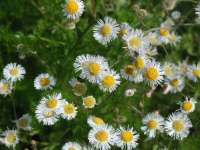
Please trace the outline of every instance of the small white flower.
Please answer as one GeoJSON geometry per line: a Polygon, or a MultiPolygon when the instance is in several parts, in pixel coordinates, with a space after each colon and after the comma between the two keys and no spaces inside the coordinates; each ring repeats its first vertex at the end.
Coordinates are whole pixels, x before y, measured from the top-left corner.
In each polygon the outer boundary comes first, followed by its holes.
{"type": "Polygon", "coordinates": [[[170,44],[174,46],[176,46],[176,45],[179,41],[180,43],[181,37],[177,35],[173,32],[170,34],[169,40],[170,44]]]}
{"type": "Polygon", "coordinates": [[[130,25],[127,23],[124,23],[120,24],[120,29],[119,36],[123,38],[123,36],[128,34],[132,29],[130,25]]]}
{"type": "Polygon", "coordinates": [[[76,142],[68,142],[66,143],[62,146],[62,150],[82,150],[81,146],[79,146],[81,145],[76,142]]]}
{"type": "Polygon", "coordinates": [[[187,76],[190,69],[190,67],[187,62],[187,60],[185,60],[181,62],[178,62],[177,71],[175,72],[179,72],[177,73],[184,77],[187,76]]]}
{"type": "Polygon", "coordinates": [[[109,17],[104,17],[104,18],[102,21],[101,19],[97,21],[97,25],[94,26],[93,31],[93,37],[100,43],[104,45],[106,45],[111,41],[117,38],[117,34],[118,34],[120,29],[118,24],[117,24],[116,20],[113,19],[109,17]]]}
{"type": "Polygon", "coordinates": [[[169,116],[165,122],[165,130],[167,134],[175,139],[178,139],[182,140],[182,139],[187,137],[189,133],[189,130],[192,126],[192,124],[190,120],[186,114],[179,112],[175,112],[177,113],[173,113],[169,116]]]}
{"type": "Polygon", "coordinates": [[[39,90],[43,90],[52,89],[53,85],[54,87],[56,83],[55,78],[47,73],[42,73],[36,77],[34,81],[34,85],[35,89],[39,90]]]}
{"type": "Polygon", "coordinates": [[[177,66],[176,68],[175,64],[169,62],[165,62],[163,66],[163,68],[164,74],[167,79],[170,79],[174,77],[175,75],[176,77],[175,73],[176,75],[178,71],[177,70],[177,66]]]}
{"type": "Polygon", "coordinates": [[[194,64],[190,66],[189,67],[187,74],[188,78],[193,81],[196,82],[197,82],[197,81],[200,77],[200,63],[196,64],[194,64]]]}
{"type": "Polygon", "coordinates": [[[152,112],[154,113],[150,113],[145,116],[142,121],[144,125],[144,126],[141,127],[141,130],[145,133],[143,134],[148,135],[149,138],[155,138],[156,134],[157,131],[162,132],[163,130],[164,118],[157,112],[152,112]]]}
{"type": "Polygon", "coordinates": [[[16,123],[17,128],[20,129],[24,130],[29,131],[32,129],[31,125],[31,121],[32,119],[30,115],[28,114],[23,114],[25,115],[21,115],[23,116],[21,117],[15,121],[16,123]]]}
{"type": "Polygon", "coordinates": [[[89,126],[93,128],[93,127],[105,125],[105,123],[103,119],[99,117],[93,116],[89,116],[87,120],[87,122],[89,125],[89,126]]]}
{"type": "Polygon", "coordinates": [[[168,44],[170,42],[170,38],[171,34],[170,35],[171,30],[169,26],[162,24],[161,25],[161,26],[159,30],[159,37],[160,43],[168,44]]]}
{"type": "Polygon", "coordinates": [[[194,98],[190,98],[186,97],[185,101],[181,102],[180,105],[180,110],[184,113],[188,114],[194,111],[195,110],[195,106],[197,102],[194,98]]]}
{"type": "Polygon", "coordinates": [[[66,101],[65,100],[60,108],[60,113],[62,117],[63,118],[69,120],[71,120],[75,118],[77,114],[77,107],[72,103],[70,103],[66,101]]]}
{"type": "Polygon", "coordinates": [[[146,36],[146,37],[149,41],[149,42],[152,46],[156,46],[160,45],[159,35],[155,32],[149,32],[146,36]]]}
{"type": "Polygon", "coordinates": [[[8,81],[4,79],[1,79],[0,82],[0,94],[6,96],[12,93],[13,85],[12,87],[12,82],[8,81]]]}
{"type": "Polygon", "coordinates": [[[5,147],[6,145],[9,149],[11,146],[14,150],[15,146],[19,143],[18,133],[17,135],[17,130],[7,130],[3,132],[1,136],[0,140],[4,145],[5,143],[5,147]]]}
{"type": "Polygon", "coordinates": [[[181,16],[181,15],[180,11],[175,10],[175,12],[174,10],[171,14],[171,16],[174,20],[178,20],[181,16]]]}
{"type": "Polygon", "coordinates": [[[125,90],[125,95],[126,97],[130,97],[134,95],[136,91],[136,89],[129,89],[125,90]]]}
{"type": "Polygon", "coordinates": [[[24,76],[26,73],[25,69],[21,65],[14,63],[10,63],[8,64],[7,64],[3,70],[3,74],[5,78],[5,79],[9,80],[13,82],[19,81],[24,78],[24,76]]]}
{"type": "Polygon", "coordinates": [[[134,66],[136,65],[130,64],[129,65],[125,65],[123,68],[123,69],[120,70],[120,71],[122,78],[123,78],[129,81],[135,81],[135,75],[136,77],[139,73],[136,67],[134,66]]]}
{"type": "Polygon", "coordinates": [[[96,99],[92,96],[86,96],[88,97],[84,97],[83,100],[83,104],[85,108],[90,108],[90,109],[95,107],[96,103],[96,99]]]}

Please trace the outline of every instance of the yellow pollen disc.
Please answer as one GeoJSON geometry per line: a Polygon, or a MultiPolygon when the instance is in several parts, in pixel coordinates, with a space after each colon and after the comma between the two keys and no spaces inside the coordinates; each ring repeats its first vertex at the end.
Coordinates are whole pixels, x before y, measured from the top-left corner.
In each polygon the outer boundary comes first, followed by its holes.
{"type": "Polygon", "coordinates": [[[13,76],[17,76],[19,72],[17,68],[13,68],[10,70],[10,74],[13,76]]]}
{"type": "Polygon", "coordinates": [[[96,139],[99,141],[103,142],[107,141],[108,137],[108,133],[106,131],[102,130],[98,131],[95,135],[96,139]]]}
{"type": "Polygon", "coordinates": [[[200,77],[200,69],[194,69],[193,71],[193,75],[197,77],[200,77]]]}
{"type": "Polygon", "coordinates": [[[133,75],[135,71],[135,67],[132,65],[128,65],[126,66],[125,66],[124,70],[126,74],[131,75],[133,75]]]}
{"type": "Polygon", "coordinates": [[[77,149],[73,147],[69,147],[68,150],[75,150],[77,149]]]}
{"type": "Polygon", "coordinates": [[[149,120],[149,122],[147,124],[148,128],[151,129],[156,129],[157,127],[157,121],[155,120],[149,120]]]}
{"type": "Polygon", "coordinates": [[[66,104],[64,107],[64,112],[67,114],[71,114],[75,112],[75,108],[73,104],[66,104]]]}
{"type": "Polygon", "coordinates": [[[180,83],[181,82],[177,79],[174,79],[170,81],[170,84],[174,87],[178,87],[180,83]]]}
{"type": "Polygon", "coordinates": [[[186,110],[186,112],[191,110],[193,105],[192,104],[190,101],[185,101],[184,103],[183,101],[182,108],[185,112],[186,110]]]}
{"type": "Polygon", "coordinates": [[[76,1],[77,0],[69,0],[66,5],[65,8],[66,12],[72,15],[78,12],[79,7],[76,1]]]}
{"type": "Polygon", "coordinates": [[[130,43],[131,47],[137,48],[140,47],[141,43],[141,40],[139,38],[135,37],[129,40],[129,45],[130,43]]]}
{"type": "Polygon", "coordinates": [[[154,67],[149,67],[151,68],[146,69],[145,73],[145,77],[149,80],[156,80],[158,78],[159,74],[158,70],[154,67]]]}
{"type": "Polygon", "coordinates": [[[116,82],[115,78],[111,75],[108,75],[104,77],[102,81],[103,85],[108,88],[112,87],[115,83],[116,82]]]}
{"type": "Polygon", "coordinates": [[[97,117],[93,117],[92,119],[94,123],[98,125],[101,125],[105,124],[103,120],[101,118],[97,117]]]}
{"type": "Polygon", "coordinates": [[[135,60],[135,66],[140,69],[143,69],[145,65],[144,59],[141,57],[137,57],[135,60]]]}
{"type": "Polygon", "coordinates": [[[49,78],[41,78],[40,81],[40,85],[43,86],[47,86],[51,83],[50,82],[49,78]]]}
{"type": "Polygon", "coordinates": [[[47,107],[50,108],[55,108],[57,106],[58,100],[54,98],[52,98],[48,100],[47,103],[47,107]]]}
{"type": "Polygon", "coordinates": [[[54,111],[48,111],[44,113],[44,116],[48,118],[52,117],[56,114],[55,113],[54,111]]]}
{"type": "Polygon", "coordinates": [[[112,32],[112,28],[109,24],[105,24],[101,29],[101,34],[104,36],[109,36],[112,32]]]}
{"type": "Polygon", "coordinates": [[[28,120],[26,119],[22,119],[18,120],[18,125],[22,128],[24,128],[28,126],[28,120]]]}
{"type": "Polygon", "coordinates": [[[133,140],[133,136],[132,132],[128,131],[123,131],[121,134],[121,139],[125,142],[127,143],[133,140]]]}
{"type": "Polygon", "coordinates": [[[99,74],[99,73],[101,69],[100,65],[97,63],[89,63],[88,67],[89,71],[92,75],[95,75],[99,74]]]}
{"type": "Polygon", "coordinates": [[[160,29],[160,35],[165,37],[169,36],[169,29],[164,27],[163,27],[161,28],[160,29]]]}
{"type": "Polygon", "coordinates": [[[2,88],[3,91],[6,92],[8,91],[10,86],[9,85],[8,83],[3,83],[2,88]]]}
{"type": "Polygon", "coordinates": [[[94,107],[94,106],[96,103],[96,101],[94,97],[93,96],[90,96],[83,98],[83,102],[85,106],[90,107],[88,108],[94,107]]]}
{"type": "Polygon", "coordinates": [[[177,132],[179,132],[183,130],[184,128],[184,123],[180,120],[175,120],[172,125],[173,129],[177,132]]]}
{"type": "Polygon", "coordinates": [[[9,132],[6,136],[6,141],[9,143],[14,143],[15,142],[17,138],[15,133],[11,132],[9,132]]]}

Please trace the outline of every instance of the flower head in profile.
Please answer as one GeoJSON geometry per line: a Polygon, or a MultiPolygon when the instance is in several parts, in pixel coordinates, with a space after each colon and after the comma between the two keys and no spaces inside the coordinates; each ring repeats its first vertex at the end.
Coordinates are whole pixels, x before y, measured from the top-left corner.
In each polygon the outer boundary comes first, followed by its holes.
{"type": "Polygon", "coordinates": [[[184,113],[188,114],[194,111],[195,110],[195,106],[197,102],[195,99],[196,98],[191,97],[193,98],[189,98],[187,96],[183,102],[179,102],[180,108],[180,110],[184,113]]]}
{"type": "Polygon", "coordinates": [[[75,142],[67,142],[62,146],[62,150],[82,150],[82,148],[79,143],[75,142]]]}
{"type": "Polygon", "coordinates": [[[32,119],[30,115],[29,114],[25,114],[23,115],[18,119],[15,121],[17,128],[20,129],[27,131],[30,131],[32,129],[31,125],[31,121],[32,119]]]}
{"type": "Polygon", "coordinates": [[[11,130],[7,129],[9,130],[4,131],[1,136],[0,138],[0,142],[4,144],[9,148],[11,148],[12,146],[13,150],[18,143],[19,143],[19,139],[17,130],[11,130]]]}
{"type": "Polygon", "coordinates": [[[89,125],[89,126],[93,128],[94,127],[105,125],[105,123],[103,119],[99,117],[95,116],[89,116],[87,120],[87,122],[89,125]]]}

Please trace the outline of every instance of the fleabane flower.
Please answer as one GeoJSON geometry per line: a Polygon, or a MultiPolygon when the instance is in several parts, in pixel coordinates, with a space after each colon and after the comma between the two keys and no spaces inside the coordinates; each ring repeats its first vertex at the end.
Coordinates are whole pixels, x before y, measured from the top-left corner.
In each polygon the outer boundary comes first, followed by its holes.
{"type": "Polygon", "coordinates": [[[67,142],[62,146],[62,150],[82,150],[82,148],[79,143],[75,142],[67,142]]]}
{"type": "Polygon", "coordinates": [[[4,80],[6,79],[1,79],[0,82],[0,94],[4,96],[6,96],[12,93],[13,85],[12,87],[12,82],[10,81],[4,80]]]}
{"type": "Polygon", "coordinates": [[[194,64],[190,66],[189,67],[189,71],[188,69],[187,75],[189,79],[195,82],[197,82],[197,81],[200,77],[200,63],[196,64],[194,64]]]}
{"type": "Polygon", "coordinates": [[[89,116],[87,120],[88,125],[93,128],[94,127],[105,125],[105,123],[103,119],[99,117],[93,116],[89,116]]]}
{"type": "Polygon", "coordinates": [[[175,64],[174,64],[170,62],[165,62],[163,66],[162,65],[164,73],[164,74],[167,79],[170,79],[174,77],[176,75],[174,74],[178,72],[175,64]]]}
{"type": "Polygon", "coordinates": [[[160,43],[168,44],[170,42],[171,34],[170,35],[171,31],[170,27],[164,24],[161,24],[161,26],[159,30],[159,37],[160,43]]]}
{"type": "Polygon", "coordinates": [[[69,82],[70,85],[72,86],[74,94],[77,96],[81,96],[85,94],[87,91],[87,87],[85,83],[79,81],[75,78],[72,78],[69,82]]]}
{"type": "Polygon", "coordinates": [[[19,143],[19,139],[18,135],[17,130],[8,130],[4,131],[1,135],[0,140],[1,143],[6,144],[4,145],[8,147],[8,148],[12,147],[14,149],[17,144],[19,143]]]}
{"type": "Polygon", "coordinates": [[[23,68],[20,64],[14,63],[11,63],[7,64],[3,70],[3,72],[4,78],[13,82],[19,81],[23,79],[25,74],[26,74],[26,72],[24,68],[24,66],[23,68]]]}
{"type": "Polygon", "coordinates": [[[134,58],[134,62],[133,62],[137,69],[139,70],[143,70],[148,62],[150,60],[144,55],[139,55],[135,57],[134,58]]]}
{"type": "Polygon", "coordinates": [[[150,138],[155,138],[157,132],[163,132],[163,130],[164,118],[157,112],[153,112],[148,114],[142,119],[143,125],[141,128],[141,129],[144,133],[146,135],[150,138]]]}
{"type": "Polygon", "coordinates": [[[131,127],[132,128],[126,128],[120,127],[117,132],[118,134],[118,139],[116,145],[122,149],[132,150],[133,149],[136,147],[137,147],[138,144],[139,134],[138,135],[136,131],[133,131],[135,130],[131,127]]]}
{"type": "Polygon", "coordinates": [[[117,38],[117,34],[118,34],[120,29],[118,24],[117,24],[116,20],[115,20],[111,18],[106,16],[103,20],[99,19],[93,29],[93,37],[100,43],[104,45],[106,45],[111,41],[117,38]]]}
{"type": "Polygon", "coordinates": [[[146,36],[146,37],[149,41],[149,42],[152,46],[156,46],[160,45],[159,35],[155,32],[149,32],[146,36]]]}
{"type": "Polygon", "coordinates": [[[175,139],[179,139],[181,140],[187,137],[189,133],[189,130],[192,126],[192,124],[190,120],[186,114],[180,112],[176,112],[174,113],[173,113],[169,116],[165,122],[165,130],[167,134],[175,139]]]}
{"type": "Polygon", "coordinates": [[[62,117],[63,118],[69,120],[71,120],[75,118],[77,114],[77,107],[72,103],[70,103],[66,101],[65,100],[60,108],[60,113],[62,117]]]}
{"type": "Polygon", "coordinates": [[[171,45],[176,46],[177,43],[180,42],[181,38],[181,36],[179,36],[175,33],[173,32],[171,33],[170,34],[169,41],[171,45]]]}
{"type": "Polygon", "coordinates": [[[195,110],[195,106],[197,102],[194,98],[190,98],[186,97],[186,99],[182,102],[178,103],[180,104],[180,110],[184,113],[188,114],[194,111],[195,110]]]}
{"type": "Polygon", "coordinates": [[[84,10],[84,4],[82,0],[66,0],[64,7],[64,15],[69,19],[74,19],[72,20],[79,19],[79,17],[83,14],[84,10]]]}
{"type": "Polygon", "coordinates": [[[34,85],[35,89],[39,90],[43,90],[52,89],[53,85],[54,87],[56,83],[55,78],[47,73],[42,73],[40,74],[36,77],[34,81],[34,85]]]}
{"type": "Polygon", "coordinates": [[[117,140],[117,134],[115,130],[114,131],[113,127],[106,125],[102,126],[98,126],[93,128],[89,131],[88,138],[90,144],[92,145],[97,149],[105,150],[109,150],[111,147],[112,146],[116,144],[117,140]]]}
{"type": "Polygon", "coordinates": [[[80,70],[80,77],[83,79],[87,79],[89,82],[94,83],[98,83],[99,81],[99,79],[103,72],[108,69],[108,64],[105,58],[101,56],[90,55],[86,54],[88,55],[81,55],[77,57],[74,63],[74,67],[76,72],[79,72],[80,70]]]}
{"type": "Polygon", "coordinates": [[[126,35],[132,30],[131,26],[127,23],[123,23],[119,25],[121,26],[120,27],[119,36],[122,37],[126,35]]]}
{"type": "Polygon", "coordinates": [[[120,78],[119,74],[117,74],[114,70],[111,70],[104,72],[101,77],[100,80],[99,85],[100,89],[104,91],[105,92],[107,91],[111,93],[112,92],[116,90],[116,89],[120,84],[120,78]]]}
{"type": "Polygon", "coordinates": [[[25,115],[21,115],[23,116],[21,117],[15,121],[17,128],[20,129],[27,131],[30,131],[32,129],[31,125],[31,121],[32,119],[30,115],[28,114],[23,114],[25,115]]]}
{"type": "Polygon", "coordinates": [[[190,66],[188,65],[187,60],[183,60],[182,62],[178,62],[178,64],[176,68],[178,69],[176,70],[180,75],[184,77],[187,76],[188,76],[189,70],[190,70],[190,66]]]}
{"type": "Polygon", "coordinates": [[[85,108],[89,108],[90,109],[95,107],[96,103],[96,99],[92,96],[86,96],[88,97],[84,97],[83,100],[83,104],[85,108]]]}
{"type": "Polygon", "coordinates": [[[147,64],[144,70],[144,77],[148,84],[152,87],[154,87],[160,84],[161,84],[161,83],[163,80],[163,75],[164,73],[160,65],[160,63],[154,61],[154,60],[152,61],[147,63],[147,64]]]}

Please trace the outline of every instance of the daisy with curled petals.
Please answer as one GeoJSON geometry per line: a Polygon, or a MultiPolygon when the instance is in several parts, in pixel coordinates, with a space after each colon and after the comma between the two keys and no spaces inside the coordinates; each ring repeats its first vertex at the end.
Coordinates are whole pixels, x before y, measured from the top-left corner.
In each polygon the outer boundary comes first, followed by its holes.
{"type": "Polygon", "coordinates": [[[169,116],[165,122],[165,130],[167,134],[175,139],[179,139],[181,140],[187,137],[189,133],[189,130],[192,126],[192,124],[190,120],[186,114],[180,112],[176,112],[174,113],[173,113],[169,116]]]}
{"type": "Polygon", "coordinates": [[[28,114],[23,114],[25,115],[21,115],[23,116],[21,117],[15,121],[17,128],[20,129],[27,131],[30,131],[32,129],[31,124],[31,120],[32,120],[30,115],[28,114]]]}
{"type": "Polygon", "coordinates": [[[75,118],[77,114],[77,107],[72,103],[70,103],[66,101],[65,100],[60,108],[60,113],[62,117],[63,118],[69,120],[71,120],[75,118]]]}
{"type": "Polygon", "coordinates": [[[125,35],[127,35],[129,31],[130,32],[132,30],[131,26],[127,23],[124,23],[120,24],[120,29],[119,36],[122,37],[125,35]]]}
{"type": "Polygon", "coordinates": [[[3,70],[3,72],[4,78],[13,82],[19,81],[24,78],[24,76],[26,73],[25,68],[20,65],[16,63],[10,63],[8,64],[7,64],[3,70]]]}
{"type": "Polygon", "coordinates": [[[87,120],[87,122],[89,125],[89,126],[93,128],[94,127],[105,125],[105,123],[103,119],[99,117],[93,116],[89,116],[87,120]]]}
{"type": "Polygon", "coordinates": [[[195,12],[199,19],[200,19],[200,2],[199,2],[195,9],[195,12]]]}
{"type": "Polygon", "coordinates": [[[93,37],[100,43],[104,45],[106,45],[111,41],[117,38],[117,34],[118,34],[120,29],[118,24],[117,24],[116,20],[115,20],[111,18],[106,16],[103,20],[98,20],[96,25],[94,26],[93,31],[93,37]]]}
{"type": "Polygon", "coordinates": [[[89,108],[90,109],[95,107],[96,103],[96,99],[92,96],[86,96],[88,97],[84,97],[83,100],[83,104],[85,108],[89,108]]]}
{"type": "Polygon", "coordinates": [[[163,23],[162,25],[161,23],[161,26],[159,30],[159,39],[160,43],[168,44],[170,42],[171,34],[170,35],[171,30],[169,26],[168,26],[163,23]]]}
{"type": "Polygon", "coordinates": [[[12,82],[8,81],[4,79],[1,79],[0,82],[0,94],[4,96],[6,96],[12,93],[13,85],[12,87],[12,82]]]}
{"type": "Polygon", "coordinates": [[[143,54],[141,53],[145,53],[145,48],[146,50],[149,46],[149,43],[147,39],[144,36],[142,30],[137,29],[135,30],[131,30],[127,35],[123,36],[123,40],[124,40],[129,50],[130,55],[133,56],[135,55],[135,52],[143,54]]]}
{"type": "Polygon", "coordinates": [[[105,92],[107,91],[111,93],[112,92],[119,86],[120,82],[120,78],[119,74],[117,74],[114,70],[111,70],[104,72],[101,77],[99,84],[100,89],[104,91],[105,92]]]}
{"type": "Polygon", "coordinates": [[[90,55],[86,54],[88,55],[81,55],[77,57],[74,63],[74,67],[76,72],[81,72],[80,75],[80,77],[84,79],[88,79],[90,83],[96,83],[98,82],[101,75],[104,71],[108,69],[108,64],[105,58],[101,56],[90,55]]]}
{"type": "Polygon", "coordinates": [[[88,137],[89,143],[95,147],[96,149],[107,150],[111,148],[115,143],[116,145],[117,139],[117,134],[116,132],[113,128],[113,127],[106,125],[102,126],[98,126],[93,128],[89,131],[88,137]]]}
{"type": "Polygon", "coordinates": [[[197,81],[200,77],[200,63],[196,64],[194,64],[189,67],[189,71],[188,71],[187,75],[189,79],[195,82],[197,82],[197,81]]]}
{"type": "Polygon", "coordinates": [[[163,78],[163,75],[164,73],[160,65],[160,63],[158,63],[153,60],[153,61],[147,63],[147,64],[144,70],[144,77],[148,83],[151,87],[154,87],[158,85],[162,82],[163,78]]]}
{"type": "Polygon", "coordinates": [[[82,148],[79,143],[75,142],[69,142],[65,143],[62,147],[62,150],[82,150],[82,148]]]}
{"type": "Polygon", "coordinates": [[[137,142],[139,138],[139,134],[137,134],[132,127],[130,128],[124,129],[126,128],[120,127],[120,129],[118,131],[118,139],[116,145],[122,149],[124,149],[131,150],[135,148],[138,144],[137,142]]]}
{"type": "Polygon", "coordinates": [[[0,137],[0,142],[4,144],[6,144],[4,145],[8,147],[8,148],[12,147],[14,149],[17,144],[19,143],[19,139],[18,135],[17,130],[8,130],[4,131],[1,135],[3,137],[0,137]]]}
{"type": "Polygon", "coordinates": [[[64,6],[64,12],[65,16],[69,19],[76,20],[74,19],[79,19],[79,17],[83,14],[84,8],[84,4],[82,0],[66,0],[66,2],[64,6]]]}
{"type": "Polygon", "coordinates": [[[40,74],[36,77],[34,81],[34,85],[35,89],[39,90],[43,90],[52,89],[53,85],[54,87],[56,83],[55,78],[47,73],[42,73],[40,74]]]}
{"type": "Polygon", "coordinates": [[[195,110],[195,106],[197,102],[194,98],[190,98],[186,97],[185,101],[179,103],[180,105],[180,110],[184,113],[188,114],[194,111],[195,110]]]}
{"type": "Polygon", "coordinates": [[[156,134],[157,130],[158,131],[162,132],[163,130],[164,118],[157,112],[153,112],[148,114],[142,119],[142,121],[144,126],[141,127],[141,129],[144,133],[146,135],[150,138],[155,138],[156,134]]]}

